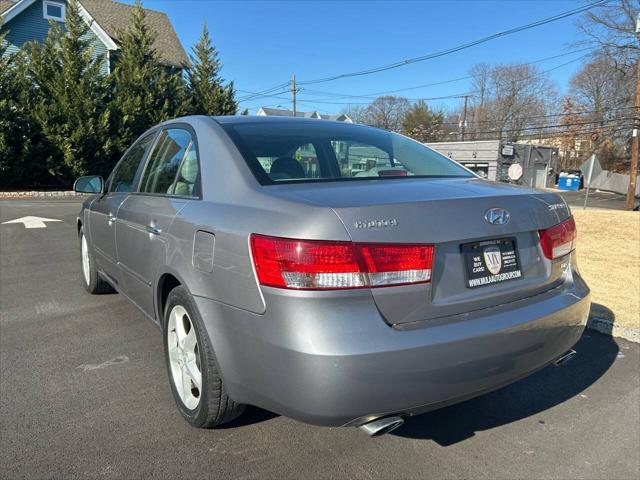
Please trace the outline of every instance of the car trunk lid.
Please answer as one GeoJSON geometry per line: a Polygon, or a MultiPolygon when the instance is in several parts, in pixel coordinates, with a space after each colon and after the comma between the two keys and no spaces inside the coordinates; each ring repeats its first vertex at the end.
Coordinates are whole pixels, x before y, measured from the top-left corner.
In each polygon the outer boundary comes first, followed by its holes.
{"type": "Polygon", "coordinates": [[[538,231],[557,224],[569,217],[570,213],[563,200],[557,194],[476,179],[404,179],[339,182],[276,187],[278,194],[315,204],[331,207],[343,223],[352,240],[357,242],[410,243],[434,244],[435,249],[432,278],[429,284],[375,288],[371,291],[380,311],[388,323],[397,324],[451,316],[510,302],[548,290],[562,282],[562,267],[545,259],[540,249],[538,231]],[[484,251],[503,248],[502,267],[506,265],[510,245],[514,246],[517,265],[512,271],[519,270],[520,276],[513,274],[510,280],[470,288],[469,281],[473,273],[473,258],[487,268],[484,251]],[[492,224],[484,217],[491,208],[508,210],[509,220],[503,224],[492,224]]]}

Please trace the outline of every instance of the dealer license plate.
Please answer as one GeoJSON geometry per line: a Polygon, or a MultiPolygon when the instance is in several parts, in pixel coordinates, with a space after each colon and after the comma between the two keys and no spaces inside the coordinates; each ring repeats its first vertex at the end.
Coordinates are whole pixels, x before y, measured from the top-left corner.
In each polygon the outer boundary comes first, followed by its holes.
{"type": "Polygon", "coordinates": [[[474,288],[517,279],[522,277],[515,238],[504,238],[460,245],[463,254],[466,268],[466,280],[468,288],[474,288]]]}

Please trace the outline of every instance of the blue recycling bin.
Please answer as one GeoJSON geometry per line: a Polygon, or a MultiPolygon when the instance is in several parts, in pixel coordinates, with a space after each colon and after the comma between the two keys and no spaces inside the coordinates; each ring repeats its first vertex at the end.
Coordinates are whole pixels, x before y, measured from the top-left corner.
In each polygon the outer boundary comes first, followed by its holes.
{"type": "Polygon", "coordinates": [[[572,175],[564,176],[559,177],[558,182],[558,188],[561,190],[572,190],[577,191],[580,187],[580,178],[572,175]]]}

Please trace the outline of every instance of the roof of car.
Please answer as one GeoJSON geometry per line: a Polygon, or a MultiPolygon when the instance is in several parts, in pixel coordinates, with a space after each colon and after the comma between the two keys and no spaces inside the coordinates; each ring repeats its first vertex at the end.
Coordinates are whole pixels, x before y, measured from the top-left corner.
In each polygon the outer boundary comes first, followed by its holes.
{"type": "Polygon", "coordinates": [[[267,116],[236,115],[232,116],[212,116],[211,118],[221,124],[257,123],[298,123],[302,122],[306,123],[322,125],[330,124],[353,125],[342,121],[337,121],[321,119],[284,116],[267,116]]]}

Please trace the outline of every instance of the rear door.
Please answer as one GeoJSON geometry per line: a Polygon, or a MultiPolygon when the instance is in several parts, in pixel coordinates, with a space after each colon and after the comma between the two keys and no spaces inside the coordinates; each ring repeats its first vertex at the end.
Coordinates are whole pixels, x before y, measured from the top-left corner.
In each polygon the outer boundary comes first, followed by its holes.
{"type": "Polygon", "coordinates": [[[147,161],[138,192],[128,196],[118,211],[118,226],[116,230],[118,257],[125,292],[138,306],[150,316],[154,318],[154,302],[153,287],[159,267],[167,263],[167,253],[171,239],[168,232],[174,217],[186,204],[189,200],[199,196],[199,166],[195,136],[189,129],[172,127],[162,130],[147,161]]]}
{"type": "Polygon", "coordinates": [[[138,183],[141,173],[145,154],[152,143],[155,133],[150,133],[137,141],[125,154],[114,170],[107,182],[106,193],[93,202],[89,216],[89,226],[92,249],[99,269],[105,273],[120,287],[121,280],[120,271],[117,264],[116,243],[116,221],[118,209],[138,183]]]}

